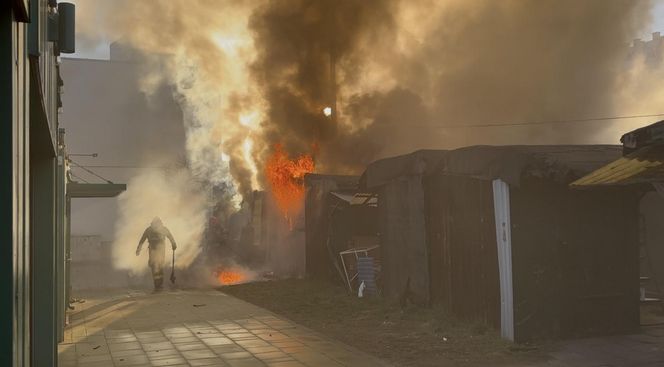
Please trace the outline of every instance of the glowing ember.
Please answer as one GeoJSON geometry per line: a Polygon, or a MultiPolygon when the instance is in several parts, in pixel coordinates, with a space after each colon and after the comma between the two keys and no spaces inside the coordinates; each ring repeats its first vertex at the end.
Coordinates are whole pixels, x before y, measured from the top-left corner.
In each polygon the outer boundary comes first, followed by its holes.
{"type": "Polygon", "coordinates": [[[276,144],[273,155],[267,160],[266,171],[266,175],[270,183],[273,195],[279,208],[290,223],[291,219],[301,207],[304,197],[305,190],[304,183],[304,176],[308,173],[313,172],[315,167],[313,159],[310,155],[302,155],[295,159],[290,159],[280,144],[276,144]]]}
{"type": "Polygon", "coordinates": [[[230,285],[237,284],[242,282],[246,279],[245,275],[239,272],[233,271],[220,271],[218,274],[218,280],[221,285],[230,285]]]}

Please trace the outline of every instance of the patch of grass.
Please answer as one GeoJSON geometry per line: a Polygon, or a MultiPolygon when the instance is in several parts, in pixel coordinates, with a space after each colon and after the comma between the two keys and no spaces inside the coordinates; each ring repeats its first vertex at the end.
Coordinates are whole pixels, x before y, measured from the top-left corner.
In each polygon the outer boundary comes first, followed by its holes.
{"type": "Polygon", "coordinates": [[[513,344],[501,339],[495,330],[481,323],[473,322],[463,322],[451,316],[439,307],[428,308],[412,306],[402,310],[398,305],[374,297],[360,298],[352,296],[341,286],[313,280],[281,280],[279,281],[261,282],[225,287],[222,291],[275,312],[303,325],[323,333],[366,352],[403,366],[476,366],[517,365],[540,358],[536,351],[513,351],[513,344]]]}

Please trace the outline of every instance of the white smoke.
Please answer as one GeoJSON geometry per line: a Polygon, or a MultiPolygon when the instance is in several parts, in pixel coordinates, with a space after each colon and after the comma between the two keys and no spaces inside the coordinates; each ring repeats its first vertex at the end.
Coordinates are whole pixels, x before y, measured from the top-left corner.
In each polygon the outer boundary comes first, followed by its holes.
{"type": "MultiPolygon", "coordinates": [[[[128,189],[118,198],[120,216],[116,224],[116,231],[113,246],[113,263],[117,268],[128,270],[134,274],[141,274],[148,271],[147,262],[148,254],[146,241],[140,256],[135,255],[139,239],[154,217],[159,216],[165,225],[171,232],[177,242],[176,259],[176,268],[186,268],[193,262],[201,250],[200,245],[206,224],[207,197],[205,191],[191,176],[187,170],[180,170],[175,172],[154,171],[141,174],[132,179],[128,184],[128,189]]],[[[167,239],[167,258],[170,258],[170,244],[167,239]]]]}

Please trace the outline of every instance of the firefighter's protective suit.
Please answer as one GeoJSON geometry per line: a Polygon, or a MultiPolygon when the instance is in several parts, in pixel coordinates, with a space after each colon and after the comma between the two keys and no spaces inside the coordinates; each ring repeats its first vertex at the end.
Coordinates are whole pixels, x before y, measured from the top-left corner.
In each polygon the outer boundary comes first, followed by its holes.
{"type": "Polygon", "coordinates": [[[149,260],[148,264],[151,269],[155,290],[161,290],[163,285],[163,268],[165,264],[165,238],[168,238],[172,246],[173,252],[177,247],[176,242],[168,229],[163,224],[159,217],[155,217],[150,226],[146,228],[139,242],[136,252],[137,257],[140,254],[143,244],[147,240],[149,244],[149,260]]]}

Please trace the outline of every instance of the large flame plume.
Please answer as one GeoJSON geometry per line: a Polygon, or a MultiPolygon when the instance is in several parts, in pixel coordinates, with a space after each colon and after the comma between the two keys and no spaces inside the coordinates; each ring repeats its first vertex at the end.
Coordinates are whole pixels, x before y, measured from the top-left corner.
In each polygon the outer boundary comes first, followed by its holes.
{"type": "Polygon", "coordinates": [[[288,155],[284,150],[281,144],[276,144],[272,154],[266,163],[265,169],[265,173],[270,185],[271,192],[275,199],[277,205],[290,223],[301,207],[305,195],[304,178],[306,174],[314,172],[315,165],[312,156],[304,154],[294,159],[290,159],[288,155]]]}

